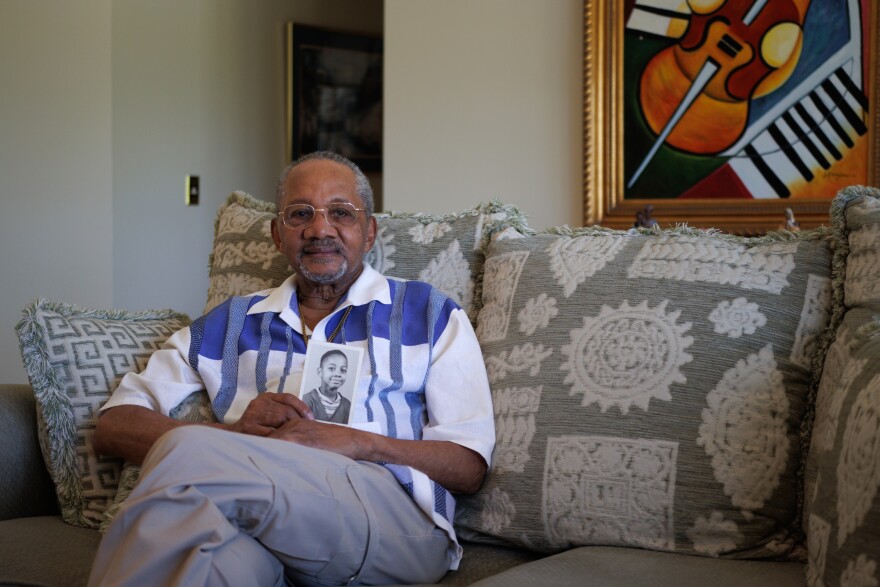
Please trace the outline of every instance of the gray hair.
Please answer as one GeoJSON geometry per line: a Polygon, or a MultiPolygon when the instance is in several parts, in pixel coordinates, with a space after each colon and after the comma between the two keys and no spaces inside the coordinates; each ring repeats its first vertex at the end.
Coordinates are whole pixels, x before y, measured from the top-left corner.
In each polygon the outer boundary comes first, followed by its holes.
{"type": "Polygon", "coordinates": [[[280,175],[276,188],[276,210],[285,196],[285,187],[286,179],[294,168],[302,163],[313,160],[326,160],[340,164],[348,168],[354,173],[356,192],[362,201],[368,218],[374,213],[374,206],[373,191],[368,179],[358,166],[346,157],[327,151],[317,151],[302,156],[287,166],[280,175]]]}

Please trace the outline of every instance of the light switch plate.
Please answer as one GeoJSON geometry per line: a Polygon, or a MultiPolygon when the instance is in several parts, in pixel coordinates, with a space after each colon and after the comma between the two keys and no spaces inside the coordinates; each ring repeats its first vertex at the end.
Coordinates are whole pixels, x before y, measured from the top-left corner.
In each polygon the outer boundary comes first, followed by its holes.
{"type": "Polygon", "coordinates": [[[186,175],[185,200],[187,206],[191,206],[198,205],[200,193],[200,179],[198,175],[186,175]]]}

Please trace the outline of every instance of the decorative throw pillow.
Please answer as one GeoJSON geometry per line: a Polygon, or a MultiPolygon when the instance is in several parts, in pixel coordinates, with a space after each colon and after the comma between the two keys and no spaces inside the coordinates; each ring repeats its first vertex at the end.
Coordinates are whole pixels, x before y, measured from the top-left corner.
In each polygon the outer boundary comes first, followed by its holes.
{"type": "Polygon", "coordinates": [[[105,511],[115,496],[122,466],[121,460],[96,455],[92,447],[94,420],[101,405],[106,401],[125,373],[142,369],[150,355],[174,332],[190,323],[186,316],[169,310],[130,313],[123,311],[91,311],[68,305],[38,299],[24,309],[22,318],[16,327],[25,368],[36,396],[38,411],[38,431],[43,456],[53,480],[64,520],[73,525],[97,528],[105,511]]]}
{"type": "Polygon", "coordinates": [[[804,524],[807,533],[809,558],[807,572],[808,585],[815,587],[837,585],[880,585],[880,386],[880,191],[870,188],[852,187],[842,191],[832,204],[832,224],[836,238],[833,318],[826,341],[828,348],[815,402],[815,418],[806,466],[804,524]]]}
{"type": "Polygon", "coordinates": [[[429,283],[448,295],[472,316],[475,312],[478,293],[476,283],[483,270],[486,247],[491,238],[515,238],[530,231],[524,215],[513,206],[493,202],[454,214],[435,215],[394,212],[376,215],[378,226],[376,243],[365,259],[379,272],[389,276],[429,283]]]}
{"type": "Polygon", "coordinates": [[[230,297],[244,295],[279,285],[289,276],[292,271],[286,258],[277,251],[272,240],[270,224],[275,212],[275,205],[255,198],[244,192],[235,191],[219,209],[217,214],[212,252],[209,257],[209,285],[206,312],[230,297]]]}
{"type": "Polygon", "coordinates": [[[497,440],[491,469],[480,493],[460,498],[457,521],[464,537],[474,540],[500,541],[550,553],[581,545],[620,545],[711,556],[776,557],[792,551],[796,542],[800,420],[805,411],[816,339],[826,325],[830,303],[831,253],[827,229],[749,239],[689,229],[620,232],[599,228],[572,230],[565,228],[523,239],[494,241],[488,248],[477,329],[493,392],[497,440]]]}
{"type": "MultiPolygon", "coordinates": [[[[426,281],[447,294],[468,311],[472,311],[475,294],[475,283],[482,270],[485,246],[490,236],[510,228],[525,232],[529,231],[524,215],[515,207],[493,202],[460,213],[439,216],[394,212],[376,215],[378,230],[375,245],[365,260],[381,273],[391,277],[426,281]]],[[[206,311],[234,295],[242,295],[279,285],[292,271],[286,258],[277,251],[272,243],[270,224],[275,212],[275,206],[239,191],[231,194],[219,211],[215,227],[214,247],[210,257],[210,282],[206,311]]]]}
{"type": "Polygon", "coordinates": [[[817,400],[813,438],[807,463],[807,490],[805,514],[808,542],[807,584],[811,587],[838,585],[880,585],[880,497],[880,347],[880,313],[871,317],[867,327],[860,312],[852,311],[847,314],[837,339],[830,349],[817,400]]]}

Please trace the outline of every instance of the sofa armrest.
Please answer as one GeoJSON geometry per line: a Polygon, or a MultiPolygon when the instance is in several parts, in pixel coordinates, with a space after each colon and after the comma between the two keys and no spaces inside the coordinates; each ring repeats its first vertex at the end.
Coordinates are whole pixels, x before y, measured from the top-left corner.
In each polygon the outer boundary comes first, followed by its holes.
{"type": "Polygon", "coordinates": [[[58,508],[53,485],[45,466],[40,449],[37,432],[36,404],[31,386],[23,384],[0,384],[0,434],[2,438],[0,445],[0,520],[20,517],[57,514],[58,508]]]}

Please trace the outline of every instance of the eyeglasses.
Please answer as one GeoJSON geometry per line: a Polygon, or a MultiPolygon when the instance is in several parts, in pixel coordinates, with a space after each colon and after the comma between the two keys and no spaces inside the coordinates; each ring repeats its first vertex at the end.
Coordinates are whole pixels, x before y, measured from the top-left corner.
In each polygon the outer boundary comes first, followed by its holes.
{"type": "Polygon", "coordinates": [[[285,207],[278,213],[284,225],[293,228],[306,227],[312,224],[315,218],[316,212],[321,212],[329,225],[336,227],[348,227],[356,224],[358,212],[366,210],[357,208],[353,204],[346,202],[330,203],[324,208],[316,208],[308,204],[293,204],[285,207]]]}

